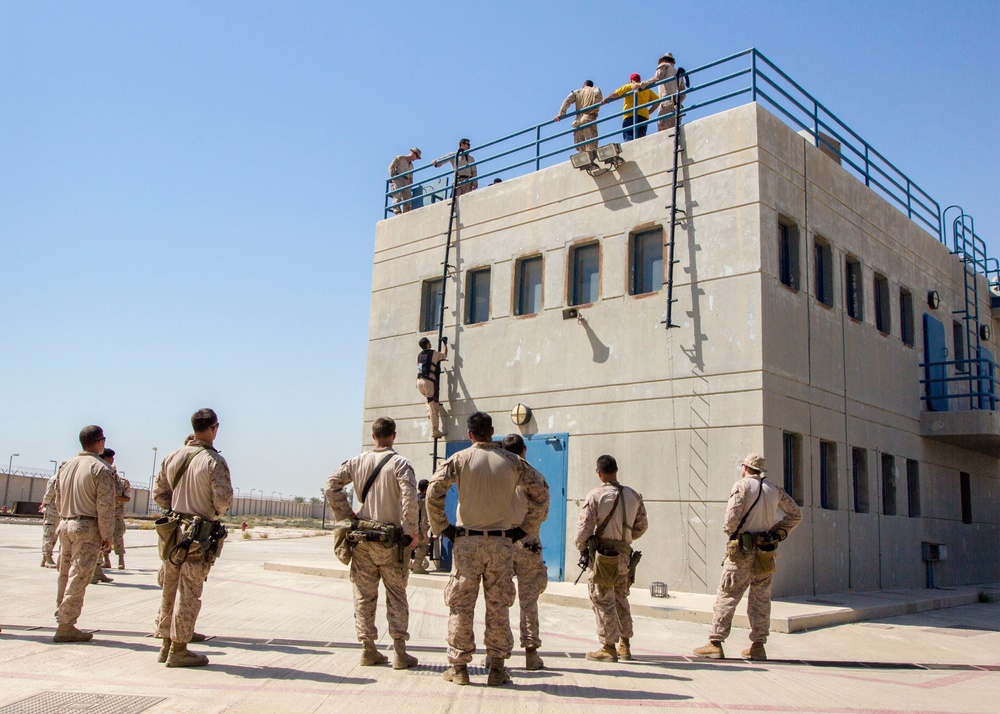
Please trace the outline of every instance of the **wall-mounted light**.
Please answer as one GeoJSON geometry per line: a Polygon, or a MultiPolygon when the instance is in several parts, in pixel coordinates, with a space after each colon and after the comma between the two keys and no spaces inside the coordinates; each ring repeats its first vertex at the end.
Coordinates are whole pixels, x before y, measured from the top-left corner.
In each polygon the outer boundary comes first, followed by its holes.
{"type": "Polygon", "coordinates": [[[981,340],[986,341],[990,341],[992,333],[989,324],[982,324],[980,327],[979,332],[981,340]]]}
{"type": "Polygon", "coordinates": [[[531,420],[532,414],[531,409],[523,404],[519,403],[510,411],[510,416],[513,423],[517,426],[524,426],[531,420]]]}
{"type": "Polygon", "coordinates": [[[597,159],[613,169],[625,161],[621,157],[621,145],[617,143],[611,143],[598,147],[596,153],[597,159]]]}
{"type": "Polygon", "coordinates": [[[584,150],[586,151],[581,151],[571,156],[571,165],[575,168],[581,170],[589,170],[593,168],[597,168],[595,157],[596,152],[584,150]]]}
{"type": "Polygon", "coordinates": [[[928,306],[932,309],[937,309],[940,304],[940,297],[938,291],[933,290],[928,292],[927,296],[927,300],[928,306]]]}

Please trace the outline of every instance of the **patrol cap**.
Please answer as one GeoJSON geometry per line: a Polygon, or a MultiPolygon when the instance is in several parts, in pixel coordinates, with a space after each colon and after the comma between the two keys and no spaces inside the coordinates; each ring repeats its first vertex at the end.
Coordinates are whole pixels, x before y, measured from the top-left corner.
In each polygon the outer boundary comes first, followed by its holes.
{"type": "Polygon", "coordinates": [[[751,453],[740,463],[742,465],[759,472],[766,472],[766,467],[765,469],[766,462],[764,457],[755,453],[751,453]]]}
{"type": "Polygon", "coordinates": [[[666,60],[673,62],[676,60],[671,52],[666,52],[660,59],[659,61],[662,62],[666,60]]]}
{"type": "Polygon", "coordinates": [[[101,455],[101,457],[105,459],[109,458],[113,458],[116,454],[114,450],[109,448],[105,448],[101,455]]]}
{"type": "Polygon", "coordinates": [[[416,147],[412,147],[414,148],[411,148],[410,152],[415,154],[418,160],[421,158],[422,154],[421,150],[416,147]]]}

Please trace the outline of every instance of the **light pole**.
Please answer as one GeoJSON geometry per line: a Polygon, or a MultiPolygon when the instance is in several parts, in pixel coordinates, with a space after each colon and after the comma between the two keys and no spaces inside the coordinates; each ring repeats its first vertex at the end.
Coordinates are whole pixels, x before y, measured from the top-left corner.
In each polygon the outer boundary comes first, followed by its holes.
{"type": "MultiPolygon", "coordinates": [[[[251,502],[251,513],[253,510],[253,500],[252,502],[254,491],[257,489],[251,488],[250,494],[251,502]]],[[[262,492],[261,490],[261,494],[262,496],[262,492]]],[[[259,515],[259,514],[260,513],[256,514],[259,515]]]]}
{"type": "Polygon", "coordinates": [[[273,502],[274,494],[278,492],[279,498],[279,499],[283,498],[283,494],[281,492],[273,491],[272,492],[271,496],[271,500],[268,505],[272,507],[268,511],[273,510],[273,502]]]}
{"type": "Polygon", "coordinates": [[[58,461],[56,460],[50,460],[50,463],[53,463],[54,467],[53,468],[53,472],[54,476],[57,472],[58,468],[58,461]]]}
{"type": "Polygon", "coordinates": [[[154,446],[152,447],[153,455],[153,459],[151,475],[147,491],[147,499],[146,514],[149,515],[151,507],[151,494],[155,478],[156,470],[156,460],[158,448],[154,446]]]}
{"type": "Polygon", "coordinates": [[[5,486],[3,502],[1,505],[6,506],[9,489],[10,479],[11,479],[12,459],[21,455],[19,453],[15,453],[10,456],[5,486]]]}

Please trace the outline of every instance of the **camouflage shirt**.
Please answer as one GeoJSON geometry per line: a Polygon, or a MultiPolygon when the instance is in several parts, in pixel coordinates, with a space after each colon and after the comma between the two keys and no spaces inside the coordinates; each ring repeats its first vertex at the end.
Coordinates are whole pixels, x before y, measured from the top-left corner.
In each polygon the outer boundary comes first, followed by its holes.
{"type": "Polygon", "coordinates": [[[202,517],[212,521],[220,519],[228,510],[232,502],[233,494],[229,469],[226,461],[210,443],[189,438],[184,446],[168,455],[163,461],[153,489],[153,500],[164,509],[170,509],[178,513],[202,517]],[[177,476],[185,461],[193,454],[186,469],[178,480],[177,476]]]}

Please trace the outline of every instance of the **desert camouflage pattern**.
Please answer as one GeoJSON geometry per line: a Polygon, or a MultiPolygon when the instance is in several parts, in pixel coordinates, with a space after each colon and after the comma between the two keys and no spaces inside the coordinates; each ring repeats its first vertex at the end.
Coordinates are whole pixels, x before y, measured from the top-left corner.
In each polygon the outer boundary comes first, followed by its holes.
{"type": "Polygon", "coordinates": [[[189,551],[187,559],[179,566],[164,560],[158,577],[163,589],[160,606],[154,625],[155,636],[162,639],[166,637],[176,643],[190,643],[201,607],[201,599],[204,583],[208,576],[211,565],[205,561],[204,553],[196,542],[189,551]]]}
{"type": "Polygon", "coordinates": [[[548,582],[548,574],[540,546],[537,553],[524,546],[540,543],[537,538],[525,538],[512,545],[514,574],[517,581],[517,595],[520,611],[520,646],[526,649],[538,649],[541,645],[538,611],[538,599],[545,590],[548,582]]]}
{"type": "Polygon", "coordinates": [[[574,105],[578,112],[593,105],[593,111],[578,113],[573,122],[574,132],[573,137],[579,151],[597,150],[598,127],[592,123],[597,120],[603,95],[599,87],[584,87],[570,92],[560,108],[558,117],[564,117],[570,105],[574,105]],[[593,124],[589,126],[580,127],[585,124],[593,124]]]}
{"type": "Polygon", "coordinates": [[[131,499],[132,491],[130,482],[126,479],[116,476],[117,486],[116,499],[128,499],[122,501],[116,500],[115,507],[115,522],[113,538],[113,548],[116,555],[123,556],[126,552],[124,544],[125,524],[124,517],[126,502],[131,499]]]}
{"type": "Polygon", "coordinates": [[[430,546],[430,532],[429,523],[426,510],[426,495],[419,492],[417,497],[418,519],[417,545],[412,552],[412,561],[410,565],[411,572],[427,572],[430,563],[428,558],[430,546]]]}
{"type": "Polygon", "coordinates": [[[42,552],[45,557],[53,558],[54,549],[57,538],[58,523],[47,523],[43,522],[43,531],[42,552]]]}
{"type": "Polygon", "coordinates": [[[395,156],[388,169],[391,178],[390,185],[391,197],[394,203],[393,212],[397,214],[411,210],[413,204],[409,202],[413,194],[410,188],[413,182],[412,173],[404,176],[398,175],[412,171],[413,165],[407,155],[395,156]]]}
{"type": "Polygon", "coordinates": [[[59,625],[74,625],[78,620],[82,610],[86,588],[90,583],[101,550],[101,540],[97,520],[63,520],[58,529],[61,549],[58,565],[57,605],[56,618],[59,625]]]}
{"type": "Polygon", "coordinates": [[[360,642],[375,641],[378,637],[375,621],[378,598],[378,588],[380,580],[384,585],[386,596],[386,610],[389,634],[394,639],[409,640],[408,625],[409,613],[406,593],[409,571],[405,563],[400,563],[396,546],[387,547],[383,544],[372,542],[361,542],[354,546],[350,569],[350,579],[353,585],[355,621],[357,636],[360,642]]]}
{"type": "MultiPolygon", "coordinates": [[[[594,582],[594,571],[591,567],[588,583],[588,590],[597,624],[597,633],[599,641],[605,645],[615,645],[619,638],[631,638],[633,634],[633,623],[628,600],[630,575],[628,565],[631,548],[620,541],[617,548],[619,554],[617,579],[612,586],[600,586],[594,582]]],[[[602,542],[602,549],[608,549],[609,543],[602,542]]]]}
{"type": "Polygon", "coordinates": [[[474,612],[481,581],[485,600],[485,626],[484,641],[487,654],[495,661],[508,659],[513,646],[513,637],[509,620],[509,610],[515,599],[512,544],[509,538],[484,536],[465,536],[456,539],[452,555],[453,569],[444,594],[446,604],[450,610],[448,625],[448,662],[453,665],[466,665],[471,661],[476,649],[473,625],[474,612]]]}
{"type": "Polygon", "coordinates": [[[42,551],[44,556],[52,558],[58,535],[57,530],[60,521],[58,511],[53,502],[55,495],[55,484],[58,476],[53,476],[48,480],[45,493],[42,502],[42,520],[43,528],[42,551]]]}

